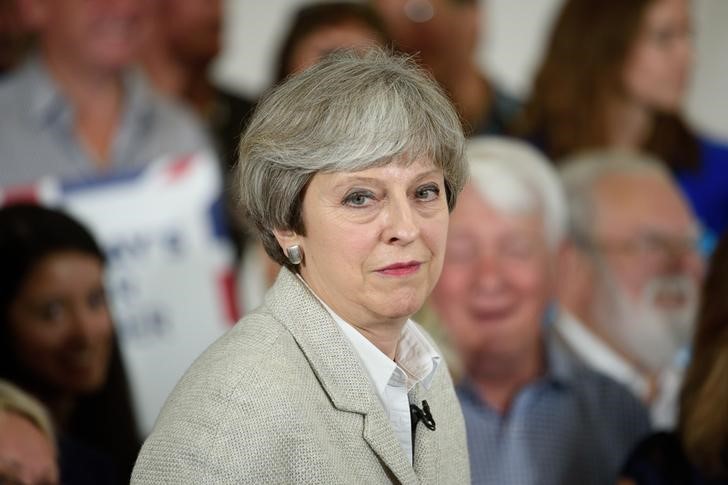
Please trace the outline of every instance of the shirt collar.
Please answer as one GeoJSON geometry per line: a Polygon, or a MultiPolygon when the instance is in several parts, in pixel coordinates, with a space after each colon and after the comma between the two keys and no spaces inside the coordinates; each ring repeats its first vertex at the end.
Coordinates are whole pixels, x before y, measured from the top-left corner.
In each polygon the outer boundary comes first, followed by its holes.
{"type": "Polygon", "coordinates": [[[144,75],[138,68],[133,68],[126,71],[123,78],[123,82],[125,97],[125,108],[124,117],[129,119],[132,124],[138,123],[144,126],[153,114],[153,105],[152,92],[144,75]]]}
{"type": "Polygon", "coordinates": [[[428,390],[441,359],[413,322],[409,320],[405,323],[397,349],[394,362],[359,332],[324,304],[324,306],[352,345],[355,351],[360,358],[380,398],[384,399],[386,387],[392,383],[401,381],[403,376],[406,380],[406,387],[408,392],[419,382],[428,390]]]}
{"type": "MultiPolygon", "coordinates": [[[[41,57],[37,54],[33,54],[20,69],[19,75],[22,83],[27,86],[29,113],[39,124],[52,124],[60,118],[69,119],[74,108],[57,86],[41,57]]],[[[137,68],[127,70],[123,77],[124,101],[125,110],[122,116],[133,125],[145,123],[153,113],[151,95],[143,75],[137,68]]]]}
{"type": "Polygon", "coordinates": [[[584,325],[577,321],[575,317],[564,309],[560,309],[559,315],[556,325],[556,331],[576,357],[591,367],[619,382],[625,384],[635,393],[641,396],[646,394],[648,389],[648,383],[636,369],[603,342],[584,325]]]}
{"type": "Polygon", "coordinates": [[[347,322],[322,301],[299,274],[299,279],[305,284],[331,316],[351,344],[362,362],[373,385],[379,397],[384,401],[385,390],[390,381],[397,378],[398,369],[406,376],[407,390],[411,390],[416,384],[421,383],[426,389],[430,388],[435,372],[441,361],[441,357],[413,321],[408,319],[403,328],[397,347],[394,362],[389,358],[353,326],[347,322]]]}
{"type": "Polygon", "coordinates": [[[33,54],[19,70],[19,79],[28,98],[26,101],[30,117],[41,125],[52,123],[60,117],[69,117],[71,113],[71,107],[53,81],[45,65],[38,54],[33,54]]]}
{"type": "Polygon", "coordinates": [[[571,384],[576,373],[577,364],[575,360],[569,356],[559,344],[553,328],[545,329],[546,334],[544,340],[546,351],[547,366],[545,378],[557,385],[567,386],[571,384]]]}
{"type": "MultiPolygon", "coordinates": [[[[542,341],[544,348],[544,356],[546,364],[543,374],[527,384],[515,394],[517,395],[536,386],[545,386],[553,388],[568,388],[574,381],[579,364],[571,357],[564,350],[559,344],[553,328],[544,328],[544,335],[542,341]]],[[[470,401],[490,409],[489,405],[480,398],[472,379],[465,377],[458,386],[458,393],[470,401]]]]}

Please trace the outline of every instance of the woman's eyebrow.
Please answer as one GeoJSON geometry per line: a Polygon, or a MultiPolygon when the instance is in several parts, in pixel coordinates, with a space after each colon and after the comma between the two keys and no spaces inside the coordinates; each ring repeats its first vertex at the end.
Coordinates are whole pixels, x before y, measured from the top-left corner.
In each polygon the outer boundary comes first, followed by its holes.
{"type": "MultiPolygon", "coordinates": [[[[333,186],[337,187],[354,183],[375,184],[380,184],[387,181],[387,178],[370,177],[353,174],[342,174],[343,178],[333,186]]],[[[413,176],[411,180],[415,182],[433,175],[440,175],[441,170],[436,168],[435,169],[427,170],[413,176]]]]}
{"type": "Polygon", "coordinates": [[[380,178],[350,175],[347,174],[339,181],[334,185],[337,187],[344,185],[348,185],[353,183],[374,184],[380,184],[383,182],[380,178]]]}

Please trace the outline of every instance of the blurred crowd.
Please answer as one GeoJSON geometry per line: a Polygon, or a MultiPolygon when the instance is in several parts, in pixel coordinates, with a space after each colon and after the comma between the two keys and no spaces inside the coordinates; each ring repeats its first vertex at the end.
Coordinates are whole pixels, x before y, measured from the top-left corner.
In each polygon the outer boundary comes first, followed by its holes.
{"type": "MultiPolygon", "coordinates": [[[[690,125],[681,113],[693,56],[690,0],[563,0],[527,98],[518,100],[490,79],[474,59],[485,0],[372,0],[368,2],[308,2],[294,12],[278,50],[269,57],[276,85],[337,50],[379,47],[407,53],[428,70],[456,107],[469,141],[470,180],[451,215],[447,252],[441,278],[419,320],[432,332],[453,369],[467,430],[473,484],[715,484],[728,480],[728,142],[707,138],[690,125]]],[[[237,144],[257,101],[218,86],[208,76],[211,64],[221,50],[223,14],[220,0],[0,0],[0,190],[15,194],[49,176],[67,182],[112,177],[130,170],[141,170],[155,160],[204,151],[216,154],[227,233],[234,251],[235,300],[244,313],[257,307],[279,268],[249,234],[236,206],[235,185],[250,183],[235,176],[237,144]]],[[[22,197],[0,197],[0,483],[38,484],[127,483],[145,430],[138,425],[132,391],[104,282],[109,255],[94,230],[63,209],[46,207],[22,197]]]]}

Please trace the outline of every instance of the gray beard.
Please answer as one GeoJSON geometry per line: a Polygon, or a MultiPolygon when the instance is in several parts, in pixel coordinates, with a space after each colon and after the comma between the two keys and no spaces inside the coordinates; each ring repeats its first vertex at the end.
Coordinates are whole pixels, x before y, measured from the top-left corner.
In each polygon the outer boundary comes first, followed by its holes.
{"type": "Polygon", "coordinates": [[[626,353],[647,370],[657,373],[673,364],[679,350],[690,344],[698,305],[698,292],[694,281],[685,276],[674,276],[653,278],[645,288],[639,298],[635,300],[622,289],[608,269],[603,268],[597,284],[597,298],[594,315],[596,324],[626,353]],[[664,308],[657,303],[658,297],[667,295],[681,298],[684,303],[674,308],[664,308]]]}

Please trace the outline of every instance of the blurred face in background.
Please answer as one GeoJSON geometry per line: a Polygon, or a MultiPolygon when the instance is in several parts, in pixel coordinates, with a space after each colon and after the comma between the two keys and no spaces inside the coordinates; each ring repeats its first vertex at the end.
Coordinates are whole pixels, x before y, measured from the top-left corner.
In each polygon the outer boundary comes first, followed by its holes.
{"type": "Polygon", "coordinates": [[[596,224],[594,230],[597,255],[598,277],[595,290],[594,319],[631,355],[645,366],[654,370],[669,364],[678,348],[689,343],[698,303],[698,292],[703,272],[703,263],[697,249],[697,227],[693,216],[677,189],[667,180],[651,175],[634,174],[630,176],[613,176],[603,179],[596,187],[596,224]]]}
{"type": "Polygon", "coordinates": [[[690,5],[688,0],[655,0],[646,10],[641,28],[625,62],[623,77],[624,87],[627,97],[633,101],[650,109],[665,112],[674,112],[680,109],[688,85],[693,56],[693,50],[690,20],[690,5]]]}
{"type": "Polygon", "coordinates": [[[70,251],[54,253],[41,260],[29,274],[9,309],[9,326],[17,361],[39,382],[58,392],[73,394],[86,393],[98,390],[105,383],[112,347],[112,324],[104,292],[102,263],[94,257],[83,253],[70,251]]]}
{"type": "Polygon", "coordinates": [[[403,51],[420,56],[423,64],[431,69],[437,78],[439,72],[452,62],[471,62],[477,45],[478,30],[481,20],[478,2],[474,0],[373,0],[372,4],[383,19],[391,37],[397,46],[403,51]]]}
{"type": "Polygon", "coordinates": [[[481,355],[503,358],[506,363],[530,355],[537,355],[541,338],[541,323],[552,294],[552,281],[553,275],[550,252],[545,241],[541,218],[536,214],[511,215],[499,210],[486,200],[472,183],[466,185],[451,216],[446,255],[441,277],[433,293],[432,301],[448,332],[459,350],[471,375],[478,372],[478,360],[481,355]]]}
{"type": "Polygon", "coordinates": [[[152,3],[154,19],[154,28],[161,29],[159,33],[166,43],[172,56],[185,63],[197,66],[206,66],[216,57],[221,48],[222,24],[222,4],[220,0],[144,0],[152,3]]]}
{"type": "Polygon", "coordinates": [[[302,38],[294,48],[290,58],[290,64],[287,68],[289,73],[296,73],[302,71],[315,64],[327,55],[336,50],[347,49],[364,50],[373,46],[382,46],[384,41],[379,34],[362,23],[354,21],[349,21],[323,27],[302,38]]]}
{"type": "Polygon", "coordinates": [[[18,484],[27,485],[55,485],[59,483],[59,476],[54,445],[46,435],[26,418],[10,411],[0,410],[0,483],[12,485],[18,484]]]}
{"type": "Polygon", "coordinates": [[[80,68],[94,70],[118,70],[129,66],[135,59],[140,45],[142,29],[142,17],[141,0],[20,0],[25,2],[25,14],[31,28],[39,32],[43,50],[57,59],[74,64],[80,68]]]}

